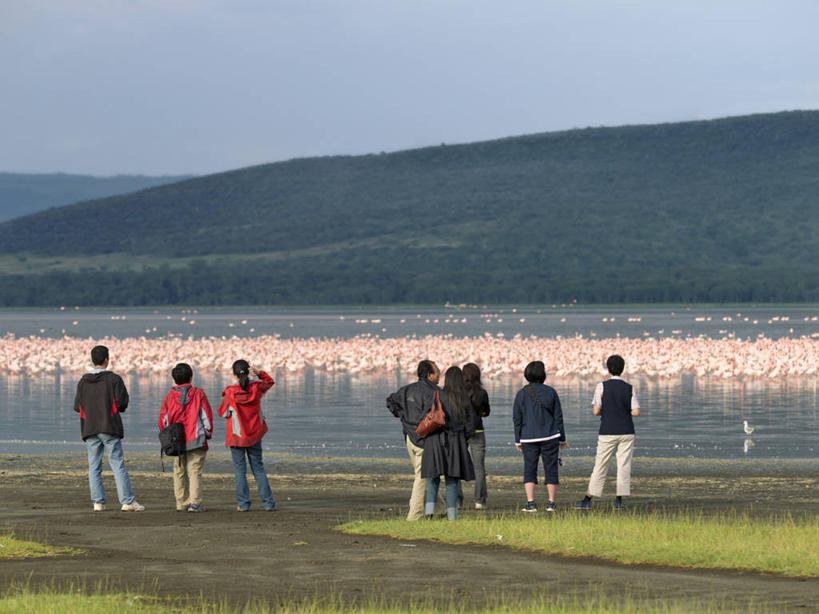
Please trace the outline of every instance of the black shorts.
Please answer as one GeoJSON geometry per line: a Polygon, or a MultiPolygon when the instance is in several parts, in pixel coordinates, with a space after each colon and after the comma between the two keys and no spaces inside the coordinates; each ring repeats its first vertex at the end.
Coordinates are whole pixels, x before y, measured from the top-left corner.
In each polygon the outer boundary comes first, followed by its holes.
{"type": "Polygon", "coordinates": [[[558,438],[546,441],[533,443],[521,443],[524,461],[524,483],[533,483],[537,484],[538,462],[542,458],[544,471],[544,482],[547,484],[559,484],[558,473],[558,461],[559,443],[558,438]]]}

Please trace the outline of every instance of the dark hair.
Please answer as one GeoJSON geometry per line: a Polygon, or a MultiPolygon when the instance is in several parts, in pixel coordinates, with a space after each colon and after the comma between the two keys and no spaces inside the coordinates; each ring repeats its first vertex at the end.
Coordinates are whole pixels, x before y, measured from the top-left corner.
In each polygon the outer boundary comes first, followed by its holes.
{"type": "Polygon", "coordinates": [[[608,370],[611,375],[619,376],[623,373],[625,365],[625,361],[621,356],[617,355],[613,355],[608,358],[606,362],[606,366],[608,370]]]}
{"type": "Polygon", "coordinates": [[[106,346],[98,345],[91,349],[91,358],[94,366],[101,366],[109,357],[109,350],[106,346]]]}
{"type": "Polygon", "coordinates": [[[172,370],[172,377],[176,385],[188,384],[192,381],[193,373],[191,366],[186,363],[178,363],[172,370]]]}
{"type": "Polygon", "coordinates": [[[422,360],[418,363],[417,372],[418,378],[421,379],[427,378],[427,377],[435,372],[435,366],[433,362],[429,360],[422,360]]]}
{"type": "Polygon", "coordinates": [[[531,383],[537,383],[544,384],[546,377],[545,364],[541,361],[533,361],[526,366],[524,372],[524,376],[527,381],[531,383]]]}
{"type": "Polygon", "coordinates": [[[445,383],[443,389],[445,404],[447,410],[462,422],[466,423],[469,399],[467,390],[465,384],[462,370],[456,366],[451,366],[445,373],[445,383]]]}
{"type": "Polygon", "coordinates": [[[244,391],[248,391],[249,381],[249,363],[243,359],[239,359],[234,362],[232,366],[232,371],[239,379],[239,385],[244,391]]]}
{"type": "Polygon", "coordinates": [[[476,396],[483,388],[481,380],[481,371],[477,364],[473,363],[468,363],[463,366],[462,371],[466,388],[473,402],[473,406],[475,404],[476,396]]]}

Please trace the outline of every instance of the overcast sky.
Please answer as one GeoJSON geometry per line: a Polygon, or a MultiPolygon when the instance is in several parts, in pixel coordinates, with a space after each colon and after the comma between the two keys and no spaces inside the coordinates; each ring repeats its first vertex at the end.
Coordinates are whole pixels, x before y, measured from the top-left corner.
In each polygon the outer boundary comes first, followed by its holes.
{"type": "Polygon", "coordinates": [[[689,120],[772,111],[819,108],[819,1],[811,0],[27,0],[0,0],[0,171],[27,172],[201,174],[301,156],[389,151],[433,144],[463,142],[578,127],[689,120]]]}

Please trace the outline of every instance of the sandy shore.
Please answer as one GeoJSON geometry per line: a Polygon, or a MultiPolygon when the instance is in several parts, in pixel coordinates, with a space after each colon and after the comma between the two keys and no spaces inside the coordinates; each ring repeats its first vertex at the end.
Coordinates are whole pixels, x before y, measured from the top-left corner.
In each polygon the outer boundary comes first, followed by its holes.
{"type": "MultiPolygon", "coordinates": [[[[484,546],[452,546],[423,542],[405,543],[385,538],[342,535],[333,529],[340,522],[354,518],[404,514],[409,491],[408,462],[397,460],[348,459],[300,459],[267,455],[266,462],[279,510],[270,514],[258,510],[258,501],[249,515],[235,512],[232,471],[227,453],[211,451],[206,468],[205,502],[210,510],[204,514],[175,513],[170,473],[159,473],[158,454],[128,454],[128,463],[138,500],[149,508],[144,513],[90,512],[84,454],[30,455],[0,455],[0,528],[24,536],[84,549],[81,557],[40,560],[0,561],[0,576],[5,587],[13,580],[37,583],[72,582],[90,586],[105,579],[110,585],[157,591],[160,595],[222,595],[241,601],[250,598],[273,599],[336,595],[349,600],[374,594],[409,603],[423,597],[446,600],[455,595],[479,606],[490,596],[534,597],[569,591],[588,592],[590,588],[614,595],[629,594],[636,599],[672,598],[764,603],[776,611],[812,611],[819,608],[819,579],[797,580],[762,574],[686,570],[648,566],[628,566],[484,546]],[[415,587],[422,569],[441,581],[424,592],[415,587]]],[[[774,513],[815,514],[819,489],[819,461],[719,461],[638,459],[634,469],[632,509],[698,509],[706,513],[737,510],[765,516],[774,513]]],[[[512,512],[522,502],[518,459],[506,458],[489,463],[489,513],[512,512]]],[[[574,513],[569,504],[583,495],[592,458],[572,458],[562,474],[558,513],[574,513]]],[[[110,502],[115,492],[112,477],[104,475],[110,502]]],[[[547,527],[545,513],[532,522],[547,527]]],[[[470,487],[466,485],[467,503],[471,504],[470,487]]]]}

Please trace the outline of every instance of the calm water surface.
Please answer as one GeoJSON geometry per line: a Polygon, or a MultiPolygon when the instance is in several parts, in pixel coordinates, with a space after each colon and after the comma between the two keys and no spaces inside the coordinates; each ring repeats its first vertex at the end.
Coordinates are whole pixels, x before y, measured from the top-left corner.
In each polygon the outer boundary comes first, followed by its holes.
{"type": "MultiPolygon", "coordinates": [[[[636,421],[638,455],[652,457],[738,458],[817,458],[819,425],[819,385],[816,378],[739,381],[684,376],[673,380],[634,379],[644,412],[636,421]],[[747,420],[758,429],[751,440],[745,437],[741,420],[747,420]]],[[[386,410],[384,400],[390,392],[407,382],[405,376],[328,374],[308,372],[295,375],[274,373],[277,383],[262,403],[271,430],[264,440],[265,449],[301,457],[406,457],[398,421],[386,410]]],[[[44,376],[0,375],[0,452],[31,453],[82,450],[78,416],[72,409],[77,377],[57,374],[44,376]]],[[[157,417],[162,398],[171,385],[169,377],[124,375],[133,400],[124,417],[127,450],[157,450],[157,417]]],[[[598,421],[589,410],[595,380],[575,378],[550,379],[546,382],[558,389],[564,409],[565,425],[571,446],[567,456],[594,454],[598,421]]],[[[500,457],[515,454],[512,444],[511,402],[523,382],[515,377],[487,381],[493,414],[485,420],[489,453],[500,457]]],[[[197,377],[195,383],[204,388],[215,406],[223,388],[233,382],[214,375],[197,377]]],[[[225,424],[217,417],[214,441],[220,446],[224,443],[225,424]]]]}
{"type": "MultiPolygon", "coordinates": [[[[390,337],[432,334],[462,336],[493,335],[615,337],[667,336],[767,338],[819,336],[819,310],[814,307],[675,308],[642,306],[607,308],[558,306],[539,309],[431,309],[305,310],[301,311],[164,309],[160,310],[0,310],[0,335],[60,337],[67,334],[80,337],[249,336],[276,334],[286,337],[351,337],[362,333],[390,337]]],[[[685,376],[671,380],[635,379],[644,413],[637,421],[638,455],[654,457],[752,458],[816,458],[818,449],[817,378],[730,380],[685,376]],[[745,438],[741,420],[747,420],[758,429],[751,440],[745,438]]],[[[385,396],[407,382],[405,374],[353,375],[308,372],[299,374],[274,373],[277,383],[263,403],[271,430],[264,441],[265,449],[300,456],[405,457],[399,422],[385,410],[385,396]]],[[[58,373],[33,377],[0,373],[0,452],[81,450],[78,418],[72,409],[77,376],[58,373]]],[[[160,402],[170,386],[170,378],[124,374],[133,401],[124,417],[127,449],[156,450],[156,423],[160,402]]],[[[550,380],[562,399],[571,454],[593,455],[598,421],[589,410],[595,380],[572,378],[550,380]]],[[[507,377],[486,381],[493,409],[485,423],[490,454],[512,455],[511,402],[523,382],[518,377],[507,377]]],[[[197,374],[195,383],[204,388],[215,405],[228,381],[218,374],[197,374]]],[[[217,420],[215,440],[223,443],[224,424],[217,420]]]]}

